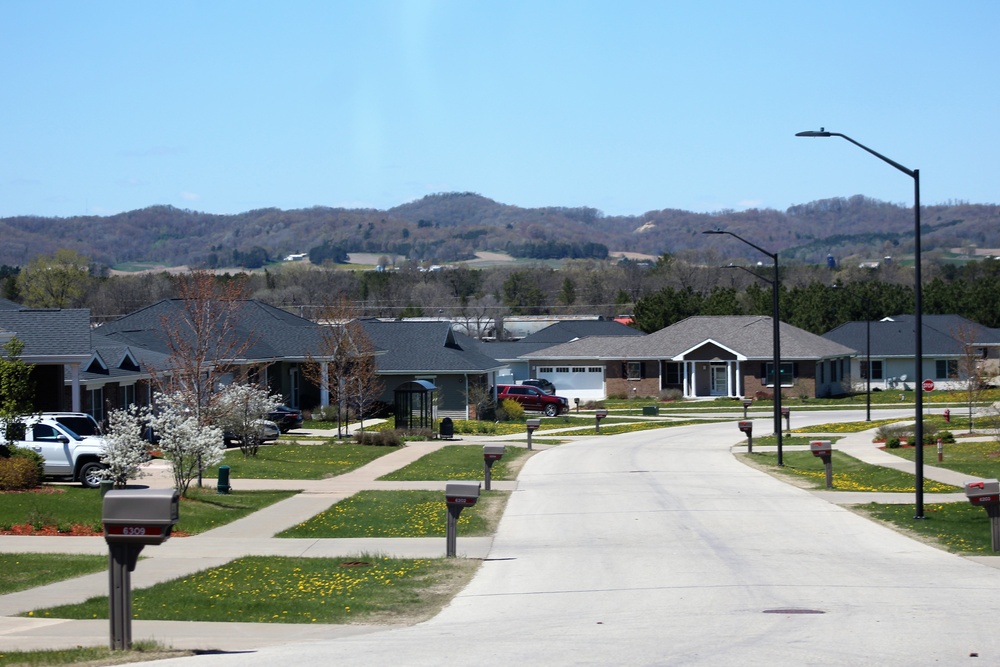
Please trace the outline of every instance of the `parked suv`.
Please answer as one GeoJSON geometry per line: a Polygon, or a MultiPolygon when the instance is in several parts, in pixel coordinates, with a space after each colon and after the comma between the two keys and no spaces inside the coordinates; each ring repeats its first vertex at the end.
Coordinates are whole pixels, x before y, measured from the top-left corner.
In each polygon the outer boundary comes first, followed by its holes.
{"type": "Polygon", "coordinates": [[[525,410],[540,411],[547,416],[556,416],[561,413],[568,411],[569,407],[568,400],[562,397],[547,394],[538,388],[521,384],[523,385],[497,385],[497,401],[513,400],[521,404],[525,410]]]}
{"type": "MultiPolygon", "coordinates": [[[[99,426],[92,416],[86,413],[55,412],[29,416],[21,433],[15,433],[14,443],[20,447],[33,450],[44,458],[44,474],[48,477],[70,478],[88,488],[99,488],[105,466],[99,460],[106,446],[99,426]]],[[[6,439],[5,434],[0,430],[0,438],[6,439]]]]}
{"type": "Polygon", "coordinates": [[[522,385],[531,386],[538,388],[548,395],[554,395],[556,392],[556,388],[550,380],[542,379],[528,379],[521,382],[522,385]]]}

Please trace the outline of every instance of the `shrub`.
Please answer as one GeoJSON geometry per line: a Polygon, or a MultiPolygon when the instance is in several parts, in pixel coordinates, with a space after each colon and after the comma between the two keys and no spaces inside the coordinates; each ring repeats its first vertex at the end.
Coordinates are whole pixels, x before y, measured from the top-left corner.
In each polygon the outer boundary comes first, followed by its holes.
{"type": "Polygon", "coordinates": [[[879,440],[883,440],[887,442],[894,438],[898,440],[909,437],[913,434],[914,430],[911,425],[901,424],[887,424],[879,427],[876,431],[875,438],[879,440]]]}
{"type": "Polygon", "coordinates": [[[753,398],[756,400],[773,400],[774,397],[773,392],[765,390],[759,390],[754,393],[753,398]]]}
{"type": "Polygon", "coordinates": [[[892,437],[886,440],[886,444],[887,448],[894,449],[901,447],[901,440],[897,437],[892,437]]]}
{"type": "Polygon", "coordinates": [[[22,490],[37,487],[40,479],[39,468],[31,457],[14,454],[9,457],[0,458],[0,490],[22,490]]]}
{"type": "Polygon", "coordinates": [[[356,444],[371,446],[400,446],[402,443],[402,435],[400,431],[394,430],[385,430],[383,431],[356,431],[354,434],[354,440],[356,444]]]}
{"type": "Polygon", "coordinates": [[[333,422],[337,422],[337,406],[333,405],[329,405],[325,406],[316,407],[312,412],[312,418],[318,421],[333,422]]]}
{"type": "Polygon", "coordinates": [[[953,433],[949,431],[941,431],[938,436],[944,444],[951,444],[955,443],[955,439],[953,433]]]}
{"type": "Polygon", "coordinates": [[[497,411],[497,416],[500,421],[520,421],[524,419],[524,408],[516,401],[509,399],[504,399],[497,411]]]}
{"type": "Polygon", "coordinates": [[[674,388],[670,389],[664,389],[659,392],[659,397],[661,401],[674,401],[681,400],[683,394],[681,390],[674,388]]]}

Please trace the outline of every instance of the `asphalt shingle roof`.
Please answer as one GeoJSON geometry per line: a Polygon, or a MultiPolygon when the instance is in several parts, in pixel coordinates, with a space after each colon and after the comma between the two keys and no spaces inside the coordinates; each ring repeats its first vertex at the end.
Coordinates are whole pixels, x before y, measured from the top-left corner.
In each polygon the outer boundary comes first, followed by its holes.
{"type": "Polygon", "coordinates": [[[0,328],[10,332],[25,344],[21,357],[26,360],[45,357],[90,356],[91,349],[90,311],[86,309],[31,309],[18,307],[17,309],[9,308],[0,308],[0,328]]]}
{"type": "Polygon", "coordinates": [[[414,374],[419,373],[482,373],[499,369],[504,366],[493,358],[460,343],[449,322],[384,322],[372,320],[367,320],[360,322],[374,345],[385,352],[375,357],[380,373],[414,374]]]}
{"type": "MultiPolygon", "coordinates": [[[[773,357],[773,320],[768,316],[694,316],[643,337],[592,337],[548,348],[529,356],[533,359],[551,358],[556,359],[671,359],[710,340],[751,359],[767,359],[773,357]]],[[[820,359],[854,355],[854,349],[803,330],[785,323],[780,323],[781,354],[784,359],[820,359]]]]}
{"type": "MultiPolygon", "coordinates": [[[[871,354],[880,357],[914,357],[915,319],[913,315],[898,315],[879,321],[846,323],[824,334],[823,337],[861,351],[866,350],[867,325],[870,325],[871,354]]],[[[963,338],[969,338],[966,342],[975,345],[1000,345],[1000,329],[988,328],[957,315],[923,315],[922,347],[924,356],[960,356],[963,352],[963,338]]]]}

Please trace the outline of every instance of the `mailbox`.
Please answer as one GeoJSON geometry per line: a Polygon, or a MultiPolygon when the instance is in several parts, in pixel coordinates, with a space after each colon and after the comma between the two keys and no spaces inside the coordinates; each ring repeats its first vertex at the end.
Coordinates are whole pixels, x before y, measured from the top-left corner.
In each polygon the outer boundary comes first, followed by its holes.
{"type": "Polygon", "coordinates": [[[950,415],[951,417],[950,409],[945,409],[943,414],[945,419],[946,423],[950,423],[950,415]]]}
{"type": "Polygon", "coordinates": [[[790,408],[788,407],[782,406],[780,410],[782,418],[783,417],[789,417],[790,413],[790,408]]]}
{"type": "Polygon", "coordinates": [[[597,409],[595,412],[595,416],[598,420],[602,419],[606,417],[608,413],[607,409],[597,409]]]}
{"type": "Polygon", "coordinates": [[[996,479],[990,479],[974,482],[969,482],[965,484],[965,492],[968,499],[971,504],[979,506],[1000,504],[1000,482],[996,479]]]}
{"type": "Polygon", "coordinates": [[[480,491],[480,482],[448,482],[445,489],[446,503],[450,506],[466,507],[476,504],[480,491]]]}
{"type": "Polygon", "coordinates": [[[745,409],[751,407],[753,403],[753,399],[743,399],[742,402],[743,406],[745,409]]]}
{"type": "Polygon", "coordinates": [[[752,421],[739,421],[738,424],[739,430],[749,435],[752,433],[752,421]]]}
{"type": "Polygon", "coordinates": [[[504,453],[505,445],[483,445],[484,459],[487,461],[493,461],[501,459],[504,453]]]}
{"type": "Polygon", "coordinates": [[[526,420],[526,426],[528,431],[531,432],[537,430],[540,426],[541,421],[539,418],[537,418],[526,420]]]}
{"type": "Polygon", "coordinates": [[[171,530],[179,518],[179,496],[175,489],[142,489],[138,490],[113,490],[106,493],[103,500],[103,514],[104,534],[107,544],[121,543],[144,545],[148,544],[155,545],[163,543],[170,535],[171,530]]]}
{"type": "Polygon", "coordinates": [[[810,441],[810,451],[814,456],[819,457],[830,456],[832,451],[832,446],[831,441],[827,440],[810,441]]]}

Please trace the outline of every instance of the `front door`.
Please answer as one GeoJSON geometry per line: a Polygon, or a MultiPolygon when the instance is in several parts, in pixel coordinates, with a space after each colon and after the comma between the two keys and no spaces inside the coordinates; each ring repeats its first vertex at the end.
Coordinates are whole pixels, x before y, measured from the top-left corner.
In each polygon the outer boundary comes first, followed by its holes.
{"type": "Polygon", "coordinates": [[[727,366],[719,365],[713,365],[711,368],[711,378],[710,393],[714,396],[723,396],[728,394],[728,371],[727,366]]]}

